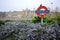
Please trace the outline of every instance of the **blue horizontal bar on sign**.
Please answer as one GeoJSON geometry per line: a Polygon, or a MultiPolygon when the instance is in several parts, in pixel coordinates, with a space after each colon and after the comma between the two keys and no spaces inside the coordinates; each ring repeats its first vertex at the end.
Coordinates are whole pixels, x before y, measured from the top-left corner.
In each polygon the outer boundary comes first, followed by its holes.
{"type": "Polygon", "coordinates": [[[35,13],[49,13],[51,11],[47,10],[39,10],[35,11],[35,13]]]}

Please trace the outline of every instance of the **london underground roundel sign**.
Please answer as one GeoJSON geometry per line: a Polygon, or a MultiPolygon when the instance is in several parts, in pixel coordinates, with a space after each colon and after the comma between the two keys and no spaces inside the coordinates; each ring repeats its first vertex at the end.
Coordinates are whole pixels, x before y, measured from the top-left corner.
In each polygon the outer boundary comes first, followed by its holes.
{"type": "Polygon", "coordinates": [[[41,18],[47,17],[45,16],[50,12],[47,7],[43,6],[39,6],[35,12],[37,15],[38,16],[41,18]],[[43,9],[45,10],[40,10],[43,9]]]}

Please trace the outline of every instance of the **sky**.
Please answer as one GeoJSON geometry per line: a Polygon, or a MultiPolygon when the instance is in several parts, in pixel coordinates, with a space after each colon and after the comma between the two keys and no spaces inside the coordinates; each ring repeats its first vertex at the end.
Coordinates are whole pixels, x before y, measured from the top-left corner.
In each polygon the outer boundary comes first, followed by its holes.
{"type": "Polygon", "coordinates": [[[33,8],[37,9],[40,5],[41,4],[47,7],[50,7],[51,9],[57,7],[59,7],[60,9],[60,0],[0,0],[0,11],[19,11],[27,8],[31,10],[35,9],[33,8]],[[52,3],[54,4],[51,4],[52,3]]]}

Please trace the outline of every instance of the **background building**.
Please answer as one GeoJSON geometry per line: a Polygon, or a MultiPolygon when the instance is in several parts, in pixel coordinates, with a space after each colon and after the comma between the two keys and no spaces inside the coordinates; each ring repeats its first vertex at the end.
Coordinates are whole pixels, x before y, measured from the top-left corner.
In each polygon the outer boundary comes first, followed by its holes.
{"type": "MultiPolygon", "coordinates": [[[[11,12],[13,11],[7,12],[0,12],[0,19],[3,20],[30,20],[35,16],[36,16],[35,12],[28,9],[20,11],[15,11],[11,12]]],[[[60,16],[60,12],[54,11],[50,13],[49,12],[48,17],[53,17],[60,16]]]]}

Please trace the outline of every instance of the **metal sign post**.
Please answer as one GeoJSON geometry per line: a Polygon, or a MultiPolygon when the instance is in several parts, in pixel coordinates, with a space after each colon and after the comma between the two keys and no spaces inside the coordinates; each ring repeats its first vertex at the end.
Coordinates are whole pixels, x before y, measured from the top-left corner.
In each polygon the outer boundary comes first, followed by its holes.
{"type": "Polygon", "coordinates": [[[43,24],[43,18],[41,18],[41,24],[43,24]]]}
{"type": "Polygon", "coordinates": [[[41,19],[41,23],[43,26],[43,13],[40,15],[42,15],[41,19]]]}

